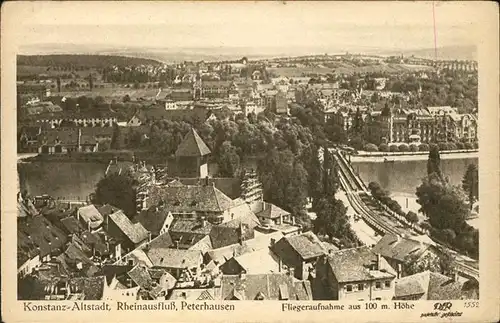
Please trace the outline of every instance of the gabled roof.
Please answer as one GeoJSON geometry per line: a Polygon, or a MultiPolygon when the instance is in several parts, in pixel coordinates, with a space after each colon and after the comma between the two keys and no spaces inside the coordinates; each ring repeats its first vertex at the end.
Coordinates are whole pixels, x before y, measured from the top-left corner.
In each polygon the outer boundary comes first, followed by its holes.
{"type": "Polygon", "coordinates": [[[236,219],[220,225],[214,226],[213,225],[210,235],[212,246],[215,249],[242,242],[246,240],[253,239],[255,235],[253,228],[247,224],[242,222],[235,222],[240,219],[236,219]],[[232,224],[237,223],[237,226],[232,224]]]}
{"type": "Polygon", "coordinates": [[[262,249],[267,249],[271,244],[271,239],[275,239],[277,241],[284,236],[281,232],[277,231],[270,234],[263,235],[247,240],[242,243],[236,243],[226,246],[208,251],[206,255],[207,258],[216,261],[220,264],[224,262],[234,256],[239,256],[244,254],[262,249]]]}
{"type": "Polygon", "coordinates": [[[460,299],[463,293],[464,282],[460,282],[439,273],[433,272],[427,270],[427,271],[404,277],[395,281],[395,298],[402,298],[410,296],[418,296],[422,299],[429,300],[453,300],[460,299]]]}
{"type": "Polygon", "coordinates": [[[80,217],[88,224],[90,223],[90,228],[94,229],[100,226],[103,221],[103,217],[96,207],[93,205],[87,205],[89,206],[84,206],[79,208],[77,212],[80,217]]]}
{"type": "Polygon", "coordinates": [[[134,267],[127,273],[130,278],[139,286],[144,289],[148,290],[152,287],[153,283],[153,281],[146,267],[147,266],[141,265],[143,264],[139,264],[134,267]]]}
{"type": "MultiPolygon", "coordinates": [[[[245,254],[239,256],[233,257],[234,261],[235,261],[244,269],[246,273],[255,274],[278,273],[280,269],[279,266],[279,259],[269,248],[265,248],[248,253],[243,253],[245,254]]],[[[222,265],[221,269],[224,273],[224,265],[222,265]]]]}
{"type": "Polygon", "coordinates": [[[143,225],[145,229],[151,232],[153,236],[159,235],[160,231],[162,228],[168,216],[169,212],[163,208],[158,210],[152,208],[148,210],[144,210],[139,213],[135,219],[135,221],[139,222],[143,225]]]}
{"type": "Polygon", "coordinates": [[[377,270],[370,267],[377,262],[377,256],[368,247],[364,246],[364,247],[345,249],[330,253],[328,256],[328,263],[335,277],[339,283],[347,282],[366,281],[385,278],[390,279],[395,277],[394,271],[384,259],[380,256],[380,266],[377,270]]]}
{"type": "Polygon", "coordinates": [[[172,222],[169,231],[173,241],[178,241],[179,248],[189,248],[196,244],[210,233],[213,225],[207,221],[201,222],[202,221],[190,220],[177,219],[172,222]]]}
{"type": "Polygon", "coordinates": [[[191,129],[179,145],[175,154],[176,156],[181,157],[199,157],[207,155],[211,153],[210,149],[208,147],[195,130],[192,127],[191,129]]]}
{"type": "Polygon", "coordinates": [[[193,250],[178,249],[166,248],[151,248],[146,252],[151,261],[154,267],[177,268],[187,268],[198,267],[202,262],[202,255],[201,251],[193,250]]]}
{"type": "Polygon", "coordinates": [[[319,257],[319,256],[324,255],[328,252],[324,247],[322,243],[314,233],[310,232],[306,232],[301,234],[288,237],[284,237],[279,241],[276,244],[272,249],[279,253],[279,245],[286,242],[300,255],[303,260],[307,260],[319,257]]]}
{"type": "Polygon", "coordinates": [[[47,130],[43,132],[39,135],[38,140],[42,145],[54,145],[58,144],[65,145],[78,145],[79,141],[79,129],[75,128],[64,128],[60,129],[53,129],[47,130]]]}
{"type": "Polygon", "coordinates": [[[262,203],[261,210],[261,211],[256,212],[257,217],[262,217],[266,218],[273,219],[283,216],[290,215],[290,213],[271,203],[265,202],[259,202],[262,203]]]}
{"type": "Polygon", "coordinates": [[[193,301],[202,300],[216,300],[219,296],[219,292],[218,288],[200,289],[201,288],[191,289],[181,288],[183,289],[176,289],[172,290],[169,300],[189,300],[193,301]]]}
{"type": "Polygon", "coordinates": [[[183,186],[166,186],[160,187],[154,186],[149,189],[147,204],[148,207],[155,206],[162,202],[164,208],[174,213],[179,212],[191,212],[195,211],[204,212],[222,212],[228,210],[232,204],[232,200],[227,196],[215,187],[211,185],[206,186],[200,185],[187,185],[183,186]]]}
{"type": "Polygon", "coordinates": [[[37,255],[43,257],[51,253],[56,253],[60,254],[67,240],[66,234],[60,229],[51,224],[44,216],[38,215],[38,216],[18,218],[17,231],[18,265],[21,265],[25,261],[37,255]]]}
{"type": "Polygon", "coordinates": [[[430,245],[426,243],[408,238],[402,237],[392,234],[385,234],[373,248],[372,251],[379,254],[384,257],[394,259],[398,261],[403,262],[407,261],[410,257],[414,256],[418,257],[430,247],[430,245]]]}
{"type": "Polygon", "coordinates": [[[99,277],[73,278],[69,279],[68,283],[71,287],[70,288],[80,292],[84,293],[85,297],[84,300],[102,300],[103,297],[106,280],[105,276],[97,276],[99,277]]]}
{"type": "Polygon", "coordinates": [[[109,215],[109,217],[119,228],[122,232],[130,241],[134,243],[138,243],[144,240],[148,237],[148,231],[139,223],[132,223],[124,213],[120,210],[109,215]]]}
{"type": "Polygon", "coordinates": [[[292,276],[280,273],[273,274],[247,274],[242,277],[231,275],[223,275],[221,282],[221,296],[223,300],[235,299],[240,300],[254,300],[258,299],[275,300],[281,300],[286,297],[290,300],[312,300],[311,290],[309,281],[301,282],[297,284],[292,276]]]}

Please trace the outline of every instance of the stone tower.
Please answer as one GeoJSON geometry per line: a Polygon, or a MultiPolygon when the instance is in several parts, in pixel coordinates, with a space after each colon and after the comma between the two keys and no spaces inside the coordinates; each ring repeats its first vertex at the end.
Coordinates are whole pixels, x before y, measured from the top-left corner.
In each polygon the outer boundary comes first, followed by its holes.
{"type": "Polygon", "coordinates": [[[192,128],[179,145],[175,154],[177,167],[177,174],[179,177],[204,178],[208,176],[208,157],[211,152],[209,148],[195,130],[192,128]]]}

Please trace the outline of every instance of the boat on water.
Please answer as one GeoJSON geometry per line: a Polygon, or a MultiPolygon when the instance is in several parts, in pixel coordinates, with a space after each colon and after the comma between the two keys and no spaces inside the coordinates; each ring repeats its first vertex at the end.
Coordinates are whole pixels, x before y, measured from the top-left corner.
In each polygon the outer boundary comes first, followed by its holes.
{"type": "Polygon", "coordinates": [[[395,161],[396,160],[392,160],[385,158],[384,159],[384,163],[394,163],[395,161]]]}

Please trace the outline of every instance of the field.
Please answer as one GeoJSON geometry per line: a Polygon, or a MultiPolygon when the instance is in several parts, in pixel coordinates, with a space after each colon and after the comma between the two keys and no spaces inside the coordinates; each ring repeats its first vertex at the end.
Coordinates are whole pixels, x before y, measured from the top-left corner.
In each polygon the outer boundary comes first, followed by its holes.
{"type": "Polygon", "coordinates": [[[91,91],[87,89],[86,90],[70,91],[53,92],[53,95],[71,97],[76,97],[83,96],[92,97],[101,96],[105,98],[121,99],[128,94],[132,100],[140,98],[154,98],[158,92],[158,89],[135,89],[120,87],[105,87],[103,88],[95,88],[91,91]]]}
{"type": "Polygon", "coordinates": [[[309,74],[322,74],[324,75],[330,73],[351,75],[355,73],[372,73],[376,72],[393,73],[420,71],[428,71],[433,70],[433,67],[418,65],[396,64],[383,64],[363,66],[355,66],[357,65],[342,62],[330,63],[325,64],[332,68],[322,67],[293,67],[269,68],[270,71],[280,76],[288,77],[295,76],[301,76],[309,74]]]}
{"type": "Polygon", "coordinates": [[[91,73],[99,78],[100,78],[100,73],[95,69],[87,69],[80,71],[68,71],[54,70],[46,66],[39,66],[21,65],[17,65],[17,76],[24,76],[44,74],[50,77],[56,77],[61,75],[74,74],[78,75],[78,78],[83,78],[88,77],[89,73],[91,73]]]}

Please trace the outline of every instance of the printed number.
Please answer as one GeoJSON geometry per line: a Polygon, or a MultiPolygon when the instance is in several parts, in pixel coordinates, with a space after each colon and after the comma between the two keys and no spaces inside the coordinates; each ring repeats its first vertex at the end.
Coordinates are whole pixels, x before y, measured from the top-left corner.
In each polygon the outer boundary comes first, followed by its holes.
{"type": "Polygon", "coordinates": [[[365,304],[366,308],[367,309],[371,309],[369,310],[377,309],[377,303],[367,303],[365,304]]]}
{"type": "Polygon", "coordinates": [[[479,306],[479,302],[475,301],[470,301],[472,302],[465,302],[464,305],[465,308],[478,308],[479,306]]]}

